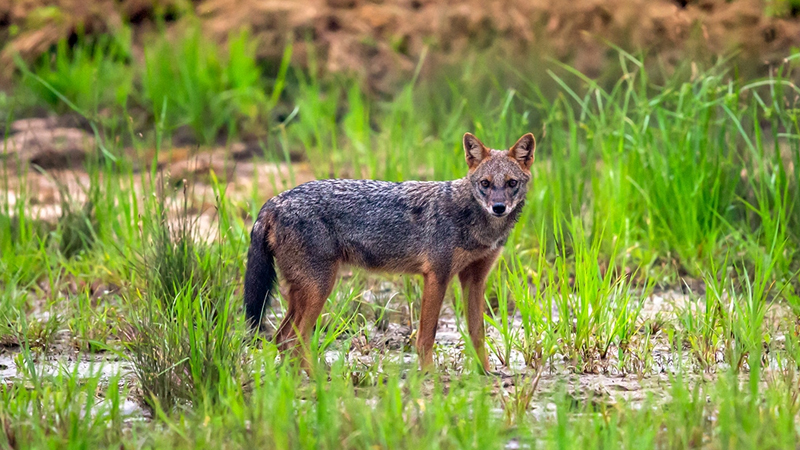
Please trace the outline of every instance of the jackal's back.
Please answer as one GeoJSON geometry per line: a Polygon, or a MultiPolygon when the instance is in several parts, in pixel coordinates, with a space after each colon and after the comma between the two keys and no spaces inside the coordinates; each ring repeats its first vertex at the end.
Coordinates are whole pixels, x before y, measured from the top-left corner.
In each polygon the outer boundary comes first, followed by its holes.
{"type": "MultiPolygon", "coordinates": [[[[285,192],[266,203],[265,211],[272,223],[276,250],[285,249],[290,252],[314,256],[315,261],[339,261],[360,265],[368,268],[405,272],[419,272],[426,261],[440,260],[460,248],[467,251],[495,245],[509,227],[479,223],[486,218],[473,198],[466,179],[441,182],[407,182],[397,183],[368,180],[320,180],[307,183],[285,192]]],[[[512,226],[515,218],[510,218],[508,224],[512,226]]]]}

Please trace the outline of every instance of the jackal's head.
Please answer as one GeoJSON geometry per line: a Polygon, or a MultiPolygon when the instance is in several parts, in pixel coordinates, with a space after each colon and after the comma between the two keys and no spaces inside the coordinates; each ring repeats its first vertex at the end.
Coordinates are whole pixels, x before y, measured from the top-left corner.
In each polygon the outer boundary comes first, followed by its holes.
{"type": "Polygon", "coordinates": [[[530,168],[534,158],[535,142],[534,136],[530,133],[523,135],[509,150],[493,150],[488,148],[470,133],[465,133],[463,140],[466,159],[469,166],[468,178],[472,187],[474,197],[489,214],[496,217],[504,217],[514,210],[524,199],[527,191],[527,184],[531,177],[530,168]]]}

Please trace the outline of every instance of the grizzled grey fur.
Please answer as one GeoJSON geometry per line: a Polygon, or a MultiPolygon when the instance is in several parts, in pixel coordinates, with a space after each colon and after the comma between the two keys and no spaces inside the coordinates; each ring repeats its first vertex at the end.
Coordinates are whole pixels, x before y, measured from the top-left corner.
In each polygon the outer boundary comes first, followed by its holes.
{"type": "Polygon", "coordinates": [[[465,178],[441,182],[412,181],[397,183],[381,181],[340,179],[312,181],[282,193],[264,204],[252,229],[245,285],[246,316],[252,325],[258,325],[276,279],[274,257],[282,275],[290,285],[297,287],[293,300],[302,311],[309,301],[300,290],[311,290],[326,298],[333,286],[336,269],[342,264],[351,264],[372,270],[421,274],[445,284],[474,261],[491,256],[493,261],[506,241],[520,214],[525,200],[534,146],[533,136],[521,138],[510,150],[489,150],[469,133],[464,139],[465,155],[471,169],[465,178]]]}

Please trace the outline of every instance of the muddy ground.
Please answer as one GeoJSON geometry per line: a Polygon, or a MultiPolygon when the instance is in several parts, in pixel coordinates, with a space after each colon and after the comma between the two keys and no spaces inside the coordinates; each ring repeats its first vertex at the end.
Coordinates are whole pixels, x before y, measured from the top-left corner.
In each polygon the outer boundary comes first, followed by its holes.
{"type": "MultiPolygon", "coordinates": [[[[637,372],[618,368],[613,348],[608,359],[594,362],[591,368],[576,368],[563,355],[555,354],[545,366],[533,367],[524,362],[521,354],[514,350],[511,363],[504,365],[490,350],[490,362],[496,371],[489,378],[495,394],[502,397],[512,395],[516,389],[534,389],[536,394],[528,410],[536,417],[545,418],[554,414],[553,394],[564,389],[575,401],[612,406],[619,402],[639,408],[647,402],[661,403],[669,400],[672,375],[679,371],[691,382],[714,378],[714,372],[697,370],[689,353],[671,348],[666,335],[658,333],[652,336],[651,364],[637,372]]],[[[61,371],[81,377],[98,374],[105,381],[116,375],[132,390],[122,406],[122,414],[128,421],[149,420],[152,416],[138,392],[132,365],[120,355],[111,352],[89,353],[77,351],[73,345],[68,330],[61,329],[51,347],[36,355],[37,369],[43,374],[57,374],[61,371]]],[[[355,383],[361,366],[366,373],[375,367],[382,367],[388,361],[405,363],[410,370],[416,370],[416,357],[412,349],[414,337],[408,307],[400,301],[391,301],[386,305],[392,312],[390,321],[385,327],[367,326],[369,338],[364,334],[353,336],[347,353],[355,383]]],[[[464,342],[465,324],[456,315],[451,300],[447,298],[440,317],[437,333],[434,360],[445,386],[465,372],[468,361],[464,342]]],[[[693,298],[677,291],[660,291],[645,299],[641,317],[643,321],[664,317],[693,298]]],[[[0,383],[11,382],[20,375],[19,347],[0,348],[0,383]]],[[[394,295],[386,282],[361,294],[364,299],[394,295]]],[[[324,358],[329,365],[342,356],[344,341],[337,341],[326,352],[324,358]]],[[[265,320],[269,323],[279,324],[283,312],[280,306],[274,306],[265,320]]],[[[501,338],[496,328],[487,327],[487,341],[499,342],[501,338]]],[[[767,321],[776,321],[787,312],[774,307],[768,315],[767,321]]],[[[513,319],[514,329],[521,329],[521,319],[517,313],[513,319]]],[[[718,364],[716,369],[721,370],[725,364],[718,364]]]]}
{"type": "MultiPolygon", "coordinates": [[[[551,411],[550,394],[563,387],[577,400],[599,402],[611,405],[620,401],[640,405],[648,399],[664,400],[668,397],[669,379],[680,356],[670,349],[664,336],[657,336],[652,352],[653,366],[639,373],[621,371],[614,367],[615,361],[611,358],[587,372],[576,371],[557,354],[546,367],[534,368],[526,365],[520,354],[515,352],[511,363],[505,367],[495,355],[490,353],[490,361],[496,370],[491,379],[497,394],[507,394],[517,388],[530,388],[532,382],[539,393],[531,408],[534,415],[544,415],[551,411]]],[[[132,365],[118,354],[108,352],[96,353],[78,352],[72,345],[68,330],[60,330],[52,346],[36,356],[37,368],[43,374],[57,374],[61,371],[79,376],[98,375],[104,380],[119,374],[127,385],[134,388],[123,406],[123,414],[131,420],[150,417],[136,393],[136,383],[132,365]]],[[[374,366],[381,366],[388,361],[404,361],[413,371],[416,366],[416,357],[413,351],[413,335],[406,309],[399,303],[389,303],[389,308],[398,312],[383,330],[369,326],[369,340],[364,335],[353,337],[347,358],[351,361],[355,378],[361,366],[366,373],[374,366]]],[[[451,303],[445,302],[437,330],[435,363],[439,371],[445,374],[442,379],[446,383],[457,378],[464,370],[467,362],[463,337],[463,321],[458,320],[451,303]]],[[[648,319],[688,300],[686,296],[676,292],[663,292],[647,298],[642,319],[648,319]]],[[[11,382],[21,374],[18,364],[19,348],[0,348],[0,383],[11,382]]],[[[343,341],[334,344],[325,354],[325,361],[330,364],[340,357],[343,341]]],[[[267,322],[279,323],[282,315],[281,307],[274,307],[267,322]]],[[[489,327],[486,339],[500,341],[498,331],[489,327]]],[[[519,316],[513,318],[517,329],[522,328],[519,316]]],[[[681,362],[692,365],[687,355],[681,362]]]]}

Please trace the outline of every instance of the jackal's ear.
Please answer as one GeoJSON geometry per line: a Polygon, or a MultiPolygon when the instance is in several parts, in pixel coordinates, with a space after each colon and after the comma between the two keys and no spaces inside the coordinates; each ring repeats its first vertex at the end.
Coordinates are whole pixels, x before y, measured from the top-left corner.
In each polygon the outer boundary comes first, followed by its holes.
{"type": "Polygon", "coordinates": [[[534,159],[535,145],[535,139],[532,133],[528,133],[519,138],[518,141],[509,149],[509,157],[517,161],[522,168],[529,171],[534,159]]]}
{"type": "Polygon", "coordinates": [[[483,143],[470,133],[465,133],[463,139],[463,145],[464,147],[466,160],[470,169],[475,168],[484,159],[489,156],[489,150],[483,143]]]}

